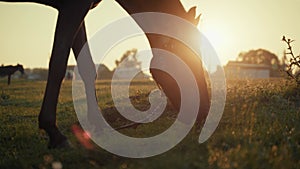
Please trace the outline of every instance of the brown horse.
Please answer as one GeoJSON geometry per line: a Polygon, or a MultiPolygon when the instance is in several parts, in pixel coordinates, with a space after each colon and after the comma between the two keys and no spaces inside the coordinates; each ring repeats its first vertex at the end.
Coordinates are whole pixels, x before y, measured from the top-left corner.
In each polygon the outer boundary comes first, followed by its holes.
{"type": "Polygon", "coordinates": [[[11,79],[11,75],[13,75],[16,71],[20,71],[23,75],[24,73],[24,69],[22,65],[18,64],[15,66],[10,65],[6,66],[1,66],[0,69],[0,77],[8,76],[8,80],[7,84],[10,85],[11,79]]]}
{"type": "MultiPolygon", "coordinates": [[[[67,139],[58,129],[56,125],[56,109],[60,87],[66,71],[68,56],[72,47],[76,60],[83,46],[87,41],[84,19],[89,10],[95,7],[102,0],[2,0],[8,2],[32,2],[42,4],[53,7],[59,11],[56,28],[54,42],[49,65],[49,71],[45,94],[41,109],[39,116],[39,128],[45,130],[50,138],[49,147],[55,148],[67,145],[67,139]]],[[[178,16],[190,22],[196,26],[200,17],[195,18],[195,8],[193,8],[187,13],[179,0],[115,0],[130,14],[142,12],[161,12],[178,16]]],[[[196,80],[201,91],[201,105],[199,110],[203,116],[201,118],[205,117],[208,111],[209,105],[207,89],[201,62],[199,59],[186,60],[182,59],[191,67],[192,72],[199,77],[196,80]]],[[[168,88],[175,82],[172,78],[159,71],[151,70],[154,78],[162,87],[174,106],[178,109],[180,104],[180,96],[178,93],[178,87],[172,87],[173,93],[168,88]]],[[[189,49],[176,40],[172,40],[173,44],[179,47],[176,49],[168,48],[161,45],[161,39],[164,37],[160,35],[147,34],[151,47],[161,48],[182,56],[181,58],[186,55],[193,55],[192,51],[188,53],[189,49]]],[[[94,79],[86,79],[82,76],[84,82],[89,81],[94,81],[96,77],[96,72],[94,66],[90,66],[80,71],[80,65],[78,65],[80,74],[89,73],[95,77],[94,79]]],[[[92,61],[90,52],[85,56],[88,64],[93,65],[92,61]]],[[[94,86],[86,86],[84,87],[91,92],[95,92],[94,86]]],[[[84,83],[88,85],[92,83],[84,83]]]]}

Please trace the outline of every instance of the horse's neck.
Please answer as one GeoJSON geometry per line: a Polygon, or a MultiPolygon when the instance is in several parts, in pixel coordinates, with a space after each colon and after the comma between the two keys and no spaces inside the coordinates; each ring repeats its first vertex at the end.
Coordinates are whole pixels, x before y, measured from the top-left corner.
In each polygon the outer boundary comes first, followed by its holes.
{"type": "Polygon", "coordinates": [[[14,72],[19,71],[21,73],[23,72],[20,70],[23,70],[19,67],[15,68],[18,69],[14,72]]]}
{"type": "Polygon", "coordinates": [[[187,12],[184,7],[180,0],[115,0],[130,14],[148,12],[159,12],[174,15],[183,19],[195,25],[195,26],[199,24],[200,15],[196,17],[196,7],[193,7],[187,12]]]}
{"type": "Polygon", "coordinates": [[[183,8],[182,4],[181,4],[180,0],[115,0],[130,14],[131,14],[143,12],[162,12],[171,14],[178,15],[178,10],[176,9],[183,8]]]}

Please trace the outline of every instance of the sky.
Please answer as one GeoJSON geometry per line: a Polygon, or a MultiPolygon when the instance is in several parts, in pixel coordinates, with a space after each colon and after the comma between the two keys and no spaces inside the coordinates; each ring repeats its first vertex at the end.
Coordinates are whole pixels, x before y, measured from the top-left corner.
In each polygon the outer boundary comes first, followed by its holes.
{"type": "MultiPolygon", "coordinates": [[[[296,40],[294,46],[296,54],[300,53],[300,23],[299,19],[300,13],[300,0],[206,0],[181,0],[186,10],[193,6],[197,6],[197,12],[202,14],[198,28],[208,39],[211,43],[216,51],[223,66],[230,60],[235,60],[240,52],[261,48],[266,49],[282,57],[285,44],[280,41],[283,35],[296,40]]],[[[10,3],[0,2],[0,63],[5,65],[21,63],[27,68],[48,67],[49,57],[50,57],[56,21],[58,12],[54,9],[42,5],[30,3],[10,3]]],[[[108,24],[117,19],[128,15],[114,0],[103,0],[97,7],[89,12],[85,19],[89,38],[92,38],[95,33],[108,24]]],[[[140,36],[122,42],[116,46],[109,52],[105,58],[110,69],[113,68],[115,59],[122,56],[125,51],[134,48],[141,50],[149,48],[147,41],[144,36],[140,36]]],[[[70,65],[76,64],[72,53],[69,60],[70,65]]]]}

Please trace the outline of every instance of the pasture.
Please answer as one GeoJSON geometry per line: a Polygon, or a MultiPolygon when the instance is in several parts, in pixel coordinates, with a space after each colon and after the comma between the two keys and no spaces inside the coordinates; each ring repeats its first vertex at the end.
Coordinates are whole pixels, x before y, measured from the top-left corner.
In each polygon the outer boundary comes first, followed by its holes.
{"type": "MultiPolygon", "coordinates": [[[[66,169],[80,168],[135,169],[152,169],[156,168],[185,169],[201,168],[199,169],[229,169],[233,168],[244,169],[286,169],[297,169],[300,165],[300,91],[293,82],[281,79],[261,80],[239,80],[228,81],[226,106],[222,119],[216,131],[208,141],[202,144],[198,144],[199,130],[194,128],[181,143],[166,153],[153,157],[142,159],[132,159],[116,156],[95,145],[89,149],[82,145],[72,129],[78,122],[73,106],[71,81],[63,81],[57,112],[58,125],[61,130],[70,140],[74,147],[67,149],[51,150],[47,149],[47,141],[44,134],[39,132],[37,119],[42,101],[46,82],[38,81],[12,80],[11,86],[6,86],[6,79],[1,78],[0,83],[1,94],[0,103],[0,169],[13,168],[31,169],[40,168],[53,168],[53,165],[61,164],[66,169]]],[[[161,132],[168,128],[176,118],[176,114],[171,108],[167,108],[162,116],[151,124],[140,125],[135,128],[124,129],[121,132],[134,137],[149,137],[161,132]]],[[[128,123],[125,119],[120,116],[115,109],[111,100],[109,86],[107,81],[98,81],[96,85],[99,104],[108,122],[115,127],[128,123]]],[[[147,96],[150,90],[156,87],[152,81],[133,82],[130,89],[131,101],[139,110],[146,110],[149,106],[147,96]]]]}

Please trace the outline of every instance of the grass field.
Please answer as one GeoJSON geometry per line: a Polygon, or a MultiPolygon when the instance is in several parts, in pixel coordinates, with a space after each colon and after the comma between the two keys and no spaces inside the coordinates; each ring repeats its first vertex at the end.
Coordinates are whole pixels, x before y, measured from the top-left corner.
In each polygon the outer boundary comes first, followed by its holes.
{"type": "MultiPolygon", "coordinates": [[[[273,79],[269,80],[235,81],[228,81],[226,107],[221,121],[216,131],[208,141],[202,144],[198,144],[199,131],[194,128],[182,142],[170,151],[157,156],[143,159],[132,159],[116,156],[94,145],[93,149],[86,149],[73,134],[71,127],[78,122],[73,106],[71,81],[64,81],[62,89],[57,114],[59,128],[67,135],[73,145],[71,149],[47,150],[47,139],[39,132],[37,118],[42,101],[45,86],[45,82],[13,80],[11,86],[7,87],[5,79],[0,79],[1,96],[0,101],[0,168],[7,169],[22,168],[26,169],[35,168],[50,168],[54,165],[59,163],[65,168],[75,169],[80,168],[88,169],[93,168],[124,169],[128,168],[137,169],[152,169],[156,168],[185,169],[201,168],[206,169],[213,169],[217,168],[224,169],[238,168],[247,169],[285,169],[299,168],[300,164],[300,93],[295,84],[286,80],[273,79]]],[[[138,137],[149,137],[161,132],[168,128],[176,118],[176,113],[169,107],[162,116],[152,124],[141,125],[136,128],[128,129],[121,131],[128,135],[138,137]]],[[[97,82],[97,93],[99,104],[107,120],[114,126],[118,126],[127,123],[117,112],[113,106],[107,82],[97,82]]],[[[156,87],[153,82],[138,82],[132,84],[130,92],[132,101],[138,109],[145,110],[149,107],[147,97],[148,91],[156,87]]]]}

